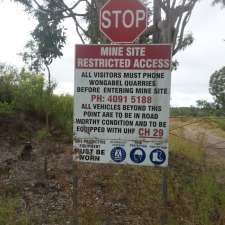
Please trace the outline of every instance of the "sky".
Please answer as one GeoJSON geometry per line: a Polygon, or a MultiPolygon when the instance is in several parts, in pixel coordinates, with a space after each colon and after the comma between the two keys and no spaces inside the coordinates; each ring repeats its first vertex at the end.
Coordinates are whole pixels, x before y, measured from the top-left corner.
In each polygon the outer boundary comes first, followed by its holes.
{"type": "MultiPolygon", "coordinates": [[[[171,97],[171,106],[185,106],[196,105],[196,100],[203,99],[209,101],[214,101],[208,91],[208,87],[210,75],[215,71],[225,66],[225,9],[222,9],[219,5],[215,6],[211,6],[212,0],[202,0],[196,5],[186,30],[194,35],[194,43],[183,51],[179,52],[175,57],[179,62],[179,66],[177,70],[172,72],[171,97]]],[[[35,26],[35,22],[32,17],[26,14],[21,6],[12,2],[6,1],[0,1],[0,26],[1,30],[0,39],[0,62],[20,67],[24,66],[22,60],[18,54],[24,51],[24,46],[30,37],[29,34],[35,26]]],[[[68,36],[66,45],[63,51],[64,56],[54,61],[51,67],[51,71],[54,79],[57,83],[56,94],[73,94],[74,60],[74,45],[80,43],[79,39],[74,31],[72,21],[67,21],[66,25],[68,29],[67,32],[68,36]]]]}

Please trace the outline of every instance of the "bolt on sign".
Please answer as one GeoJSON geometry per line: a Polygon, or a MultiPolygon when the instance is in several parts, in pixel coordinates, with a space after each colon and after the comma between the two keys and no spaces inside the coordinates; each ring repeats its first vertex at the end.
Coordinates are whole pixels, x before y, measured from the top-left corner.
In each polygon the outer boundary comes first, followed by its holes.
{"type": "Polygon", "coordinates": [[[124,164],[152,166],[167,166],[168,162],[169,110],[171,74],[171,45],[166,44],[162,45],[146,45],[117,44],[113,45],[75,45],[75,88],[74,133],[74,138],[75,160],[83,162],[101,163],[124,164]]]}
{"type": "Polygon", "coordinates": [[[122,1],[114,0],[109,0],[100,10],[100,14],[99,27],[100,31],[111,41],[115,43],[132,43],[144,32],[147,27],[147,9],[140,0],[120,0],[122,1]]]}

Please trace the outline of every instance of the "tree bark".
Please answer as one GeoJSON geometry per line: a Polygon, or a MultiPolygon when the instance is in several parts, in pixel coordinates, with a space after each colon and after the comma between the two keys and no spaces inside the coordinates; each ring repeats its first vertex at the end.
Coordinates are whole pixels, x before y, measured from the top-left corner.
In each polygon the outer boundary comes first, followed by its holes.
{"type": "Polygon", "coordinates": [[[155,28],[155,32],[153,34],[153,43],[159,43],[160,41],[160,30],[158,29],[158,25],[161,20],[161,8],[159,2],[159,0],[154,0],[153,5],[154,3],[153,8],[153,24],[155,28]]]}

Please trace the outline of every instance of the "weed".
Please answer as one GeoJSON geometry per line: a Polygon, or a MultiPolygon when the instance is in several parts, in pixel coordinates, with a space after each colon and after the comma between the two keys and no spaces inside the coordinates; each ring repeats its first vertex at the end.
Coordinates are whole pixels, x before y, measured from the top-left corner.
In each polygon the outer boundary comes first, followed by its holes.
{"type": "Polygon", "coordinates": [[[8,198],[0,197],[0,225],[29,225],[29,221],[28,217],[24,211],[23,210],[21,211],[20,201],[19,198],[8,198]]]}

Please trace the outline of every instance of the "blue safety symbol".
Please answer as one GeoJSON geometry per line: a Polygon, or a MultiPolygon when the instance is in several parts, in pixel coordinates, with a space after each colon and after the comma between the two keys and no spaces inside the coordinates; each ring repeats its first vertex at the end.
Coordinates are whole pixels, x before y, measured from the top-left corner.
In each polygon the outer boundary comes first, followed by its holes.
{"type": "Polygon", "coordinates": [[[166,160],[166,155],[164,151],[158,148],[159,149],[155,149],[151,152],[150,157],[150,161],[155,164],[158,165],[159,165],[163,164],[166,160]]]}
{"type": "Polygon", "coordinates": [[[116,147],[112,149],[111,152],[111,156],[112,160],[118,163],[124,161],[126,157],[126,151],[121,147],[116,147]]]}
{"type": "Polygon", "coordinates": [[[130,153],[130,157],[133,162],[137,163],[141,163],[145,160],[146,156],[145,151],[141,148],[134,148],[130,153]]]}

